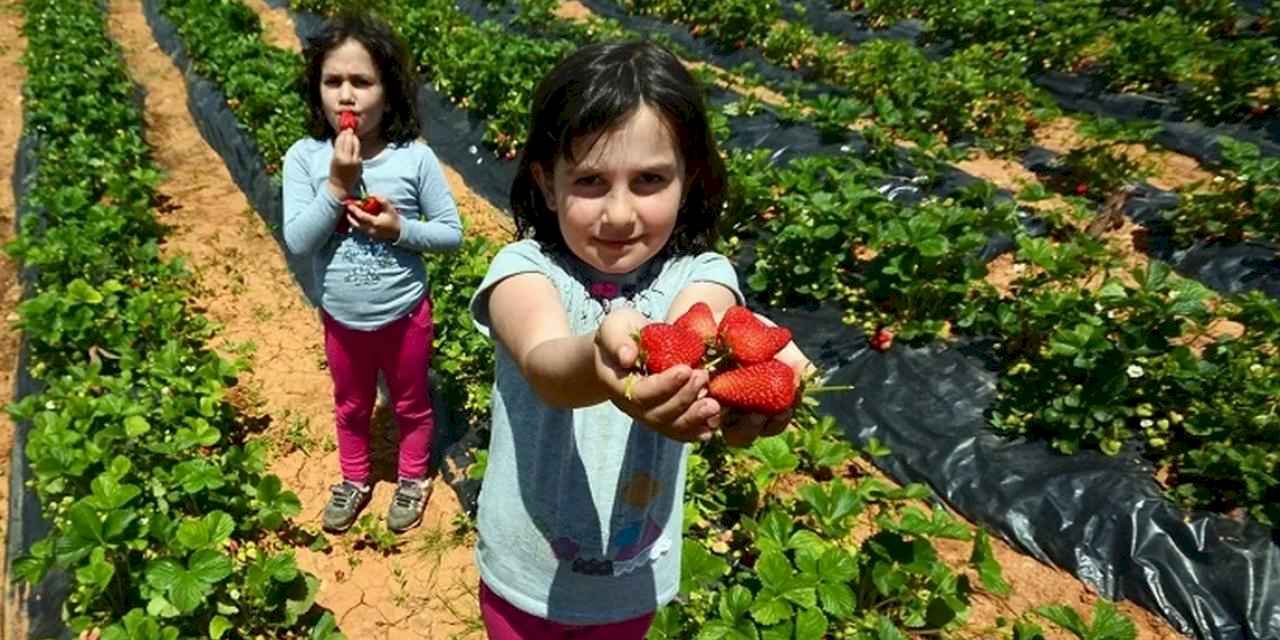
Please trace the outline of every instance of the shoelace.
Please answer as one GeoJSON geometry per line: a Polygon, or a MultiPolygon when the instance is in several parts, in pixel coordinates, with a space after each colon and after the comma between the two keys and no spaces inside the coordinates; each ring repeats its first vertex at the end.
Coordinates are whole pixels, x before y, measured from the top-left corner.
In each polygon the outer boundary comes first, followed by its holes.
{"type": "Polygon", "coordinates": [[[331,490],[334,497],[333,502],[334,506],[340,509],[346,509],[354,499],[359,491],[356,487],[345,484],[332,485],[331,490]]]}
{"type": "Polygon", "coordinates": [[[394,495],[394,499],[396,506],[403,508],[412,508],[417,506],[417,504],[422,498],[423,493],[421,487],[419,487],[407,482],[400,482],[394,495]]]}

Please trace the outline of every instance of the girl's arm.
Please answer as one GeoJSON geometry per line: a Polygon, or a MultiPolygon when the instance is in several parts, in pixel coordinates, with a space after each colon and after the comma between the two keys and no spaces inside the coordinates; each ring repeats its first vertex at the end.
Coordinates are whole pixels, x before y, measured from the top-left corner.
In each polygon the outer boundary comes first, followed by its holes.
{"type": "Polygon", "coordinates": [[[339,219],[345,215],[345,208],[337,195],[327,185],[317,193],[311,174],[299,145],[294,145],[286,155],[283,172],[283,233],[288,251],[295,255],[309,255],[319,250],[330,238],[339,219]]]}
{"type": "Polygon", "coordinates": [[[574,336],[570,332],[567,316],[553,284],[542,274],[524,273],[508,277],[493,287],[489,297],[489,318],[495,339],[508,350],[535,392],[550,406],[568,409],[612,401],[626,414],[671,438],[686,441],[709,438],[710,428],[706,421],[719,411],[715,400],[698,398],[707,378],[706,373],[681,366],[627,383],[636,354],[630,335],[649,321],[631,309],[612,312],[594,334],[574,336]]]}
{"type": "Polygon", "coordinates": [[[419,209],[422,213],[422,219],[400,218],[400,234],[394,245],[416,252],[437,252],[454,250],[460,245],[463,235],[463,225],[442,168],[433,152],[427,148],[420,161],[419,174],[419,209]]]}

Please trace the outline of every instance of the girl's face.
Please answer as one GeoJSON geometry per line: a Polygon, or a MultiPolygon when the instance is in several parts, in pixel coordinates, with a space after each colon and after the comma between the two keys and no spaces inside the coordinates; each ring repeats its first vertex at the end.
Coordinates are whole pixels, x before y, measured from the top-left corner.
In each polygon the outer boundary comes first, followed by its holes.
{"type": "Polygon", "coordinates": [[[344,111],[355,112],[359,124],[356,131],[362,141],[377,136],[385,109],[384,86],[378,69],[365,47],[354,39],[348,39],[329,53],[322,64],[320,93],[325,116],[335,132],[339,131],[339,114],[344,111]]]}
{"type": "Polygon", "coordinates": [[[574,155],[578,162],[572,165],[563,157],[556,159],[551,177],[535,164],[532,174],[542,190],[547,205],[557,216],[560,230],[570,250],[580,259],[599,271],[614,274],[626,273],[643,265],[666,245],[671,236],[686,189],[684,161],[661,116],[649,106],[642,105],[617,128],[601,135],[592,143],[590,136],[575,142],[574,155]]]}

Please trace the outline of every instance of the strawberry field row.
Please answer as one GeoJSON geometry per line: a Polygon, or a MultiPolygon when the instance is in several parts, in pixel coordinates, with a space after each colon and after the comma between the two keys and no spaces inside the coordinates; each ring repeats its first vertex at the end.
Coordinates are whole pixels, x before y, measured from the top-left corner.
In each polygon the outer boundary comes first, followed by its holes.
{"type": "Polygon", "coordinates": [[[15,577],[34,583],[59,570],[72,580],[62,611],[73,632],[101,626],[104,640],[152,640],[197,637],[335,638],[332,616],[314,607],[317,579],[297,569],[292,552],[279,541],[301,504],[267,468],[263,444],[246,441],[249,426],[226,397],[239,369],[208,349],[211,325],[188,307],[193,283],[183,263],[159,256],[164,230],[155,219],[161,173],[152,162],[143,134],[138,96],[117,46],[108,39],[102,3],[76,0],[25,2],[25,127],[36,172],[25,177],[20,236],[8,249],[27,271],[30,295],[19,307],[19,325],[26,339],[28,372],[42,388],[9,407],[16,421],[25,426],[30,482],[52,530],[12,564],[15,577]]]}
{"type": "Polygon", "coordinates": [[[923,18],[928,26],[923,35],[926,41],[991,43],[1009,54],[1022,56],[1029,71],[1058,70],[1088,73],[1110,89],[1125,91],[1173,91],[1191,114],[1213,121],[1275,116],[1280,109],[1280,49],[1275,42],[1280,33],[1280,8],[1271,2],[1260,16],[1250,15],[1237,1],[1183,2],[1168,0],[1113,2],[1063,0],[982,2],[971,0],[920,1],[916,0],[828,0],[834,8],[857,8],[870,25],[881,26],[905,18],[923,18]]]}

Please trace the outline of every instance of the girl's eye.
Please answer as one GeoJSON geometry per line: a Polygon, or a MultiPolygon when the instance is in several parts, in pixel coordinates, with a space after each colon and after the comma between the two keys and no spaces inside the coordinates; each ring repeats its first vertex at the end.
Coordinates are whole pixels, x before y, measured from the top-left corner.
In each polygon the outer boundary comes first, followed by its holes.
{"type": "Polygon", "coordinates": [[[599,176],[593,175],[579,177],[575,181],[575,185],[586,186],[595,186],[601,183],[599,176]]]}
{"type": "Polygon", "coordinates": [[[649,173],[641,176],[642,181],[649,184],[660,184],[666,181],[666,177],[660,174],[649,173]]]}

